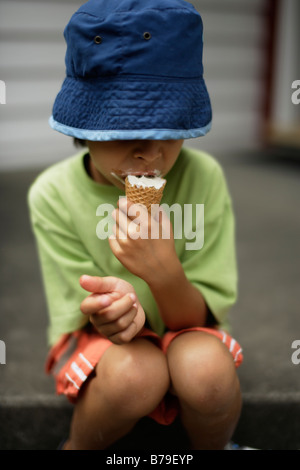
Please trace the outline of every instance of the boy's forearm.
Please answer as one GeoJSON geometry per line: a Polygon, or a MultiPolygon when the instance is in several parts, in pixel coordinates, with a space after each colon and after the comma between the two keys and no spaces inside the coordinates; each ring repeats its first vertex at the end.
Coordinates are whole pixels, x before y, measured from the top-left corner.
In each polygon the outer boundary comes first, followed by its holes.
{"type": "Polygon", "coordinates": [[[156,276],[148,282],[150,288],[158,306],[160,314],[166,326],[171,330],[176,330],[196,326],[205,326],[207,318],[208,312],[207,306],[201,293],[186,277],[183,269],[179,261],[167,266],[165,271],[160,273],[156,273],[156,276]]]}

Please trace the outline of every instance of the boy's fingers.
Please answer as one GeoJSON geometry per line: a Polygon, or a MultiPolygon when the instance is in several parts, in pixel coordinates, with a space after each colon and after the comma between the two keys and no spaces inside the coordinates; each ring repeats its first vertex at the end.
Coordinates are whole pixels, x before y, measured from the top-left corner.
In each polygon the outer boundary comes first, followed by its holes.
{"type": "MultiPolygon", "coordinates": [[[[99,325],[100,328],[101,326],[101,333],[106,336],[109,337],[127,329],[130,326],[134,319],[137,313],[135,308],[131,308],[126,314],[124,314],[115,321],[112,322],[99,325]]],[[[99,316],[95,315],[93,315],[91,319],[91,321],[97,328],[97,321],[99,316]]]]}
{"type": "Polygon", "coordinates": [[[136,315],[136,309],[134,306],[136,298],[133,294],[128,294],[119,299],[115,301],[101,312],[98,313],[94,311],[93,313],[96,318],[98,325],[105,325],[114,322],[118,322],[120,318],[129,312],[129,310],[134,309],[136,315]]]}
{"type": "Polygon", "coordinates": [[[115,290],[116,282],[117,284],[117,279],[111,276],[103,277],[96,276],[82,275],[80,278],[80,283],[81,287],[90,292],[102,294],[112,292],[115,290]]]}
{"type": "Polygon", "coordinates": [[[172,225],[170,219],[164,210],[160,207],[158,211],[156,212],[154,216],[154,220],[157,225],[157,227],[159,231],[159,238],[165,238],[169,239],[172,235],[173,231],[172,225]]]}
{"type": "Polygon", "coordinates": [[[120,218],[123,213],[123,218],[124,216],[127,220],[127,217],[132,220],[136,219],[138,217],[140,221],[141,219],[148,220],[148,213],[147,209],[144,204],[135,203],[130,200],[126,198],[121,198],[118,202],[120,216],[120,218]]]}
{"type": "Polygon", "coordinates": [[[133,306],[137,308],[136,300],[136,296],[133,294],[129,294],[124,296],[120,298],[119,294],[113,293],[111,294],[105,294],[101,295],[97,294],[93,294],[84,299],[81,304],[80,307],[82,313],[90,316],[94,314],[99,316],[101,314],[101,323],[105,324],[114,321],[118,319],[120,315],[123,315],[129,308],[133,306]]]}
{"type": "Polygon", "coordinates": [[[123,212],[120,210],[115,209],[112,213],[112,216],[116,222],[116,224],[122,228],[124,227],[126,232],[127,222],[127,215],[123,212]]]}
{"type": "Polygon", "coordinates": [[[113,235],[109,238],[115,240],[127,239],[127,234],[124,232],[122,227],[116,223],[112,228],[113,232],[113,235]]]}
{"type": "Polygon", "coordinates": [[[92,294],[83,300],[80,307],[82,313],[86,315],[90,315],[111,305],[113,301],[113,299],[112,295],[105,294],[101,295],[97,294],[92,294]]]}
{"type": "Polygon", "coordinates": [[[122,345],[120,344],[128,343],[134,338],[137,333],[137,326],[133,321],[126,329],[109,337],[110,341],[114,343],[115,344],[122,345]]]}

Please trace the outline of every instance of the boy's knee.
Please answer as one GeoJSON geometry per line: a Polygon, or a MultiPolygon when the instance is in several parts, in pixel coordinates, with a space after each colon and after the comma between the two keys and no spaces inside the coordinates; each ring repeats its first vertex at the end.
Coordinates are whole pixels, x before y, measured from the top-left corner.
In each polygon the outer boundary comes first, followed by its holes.
{"type": "Polygon", "coordinates": [[[168,360],[173,392],[175,393],[182,402],[195,409],[204,413],[210,413],[216,410],[221,411],[230,405],[240,395],[239,383],[233,359],[227,348],[218,338],[203,332],[190,332],[179,336],[171,343],[168,352],[168,360]]]}
{"type": "Polygon", "coordinates": [[[116,412],[127,413],[134,416],[140,417],[149,413],[156,407],[166,393],[169,387],[169,376],[166,358],[158,348],[149,342],[143,339],[137,339],[128,344],[120,346],[111,346],[106,352],[97,367],[96,376],[98,391],[110,405],[114,407],[116,412]]]}

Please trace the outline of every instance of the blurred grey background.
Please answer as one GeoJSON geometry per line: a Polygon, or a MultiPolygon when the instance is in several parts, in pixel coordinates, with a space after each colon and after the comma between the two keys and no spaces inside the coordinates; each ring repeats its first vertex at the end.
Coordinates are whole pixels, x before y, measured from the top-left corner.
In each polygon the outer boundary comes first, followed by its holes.
{"type": "MultiPolygon", "coordinates": [[[[233,199],[237,224],[237,250],[240,275],[240,291],[238,303],[231,312],[234,334],[243,346],[245,361],[239,372],[245,400],[245,410],[238,438],[258,447],[291,449],[300,447],[300,365],[292,363],[292,342],[300,338],[300,325],[298,296],[300,281],[300,222],[299,209],[300,183],[300,105],[292,104],[292,83],[300,78],[300,2],[296,0],[200,0],[192,2],[201,14],[204,22],[204,74],[212,102],[214,115],[212,131],[204,138],[187,141],[186,145],[206,150],[214,155],[223,165],[233,199]]],[[[71,15],[84,2],[72,0],[0,0],[0,78],[6,85],[6,104],[0,104],[0,338],[6,344],[6,364],[0,364],[0,448],[47,448],[62,437],[56,420],[51,428],[51,436],[39,431],[45,419],[51,422],[48,411],[60,412],[63,430],[69,415],[63,415],[64,400],[55,400],[52,380],[43,374],[43,364],[47,353],[46,338],[47,315],[35,246],[29,225],[26,198],[29,185],[42,169],[76,152],[70,139],[50,129],[48,122],[54,99],[65,75],[63,30],[71,15]]]]}
{"type": "MultiPolygon", "coordinates": [[[[193,141],[192,144],[214,153],[227,151],[231,152],[259,148],[266,137],[273,140],[286,139],[299,132],[299,109],[291,103],[291,83],[300,77],[299,50],[299,2],[295,0],[199,0],[192,2],[203,16],[205,49],[204,56],[205,77],[212,101],[214,114],[213,130],[205,139],[193,141]]],[[[47,124],[54,99],[60,88],[65,72],[64,62],[65,46],[62,32],[71,15],[83,2],[75,0],[0,0],[0,79],[6,83],[6,105],[0,107],[0,170],[25,168],[47,165],[72,153],[72,145],[68,138],[52,131],[47,124]]]]}

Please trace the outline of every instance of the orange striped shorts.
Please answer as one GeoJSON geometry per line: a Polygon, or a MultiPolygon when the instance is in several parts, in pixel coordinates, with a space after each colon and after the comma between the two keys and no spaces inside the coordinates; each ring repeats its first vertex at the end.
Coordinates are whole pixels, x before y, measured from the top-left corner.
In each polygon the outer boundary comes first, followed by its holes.
{"type": "MultiPolygon", "coordinates": [[[[64,394],[71,403],[75,403],[82,386],[93,371],[104,353],[112,344],[110,340],[99,334],[91,325],[81,330],[68,334],[63,335],[56,345],[52,347],[48,355],[45,368],[48,374],[53,374],[56,384],[56,390],[57,394],[64,394]]],[[[174,332],[172,331],[167,332],[162,338],[149,329],[145,328],[139,336],[146,338],[154,342],[165,354],[172,340],[182,333],[193,331],[201,331],[215,336],[221,340],[228,348],[233,358],[236,368],[239,367],[243,360],[242,349],[238,342],[234,339],[225,331],[212,328],[193,327],[174,332]]],[[[177,398],[173,395],[168,393],[160,404],[149,416],[159,423],[167,425],[172,423],[178,414],[179,408],[177,398]]]]}

